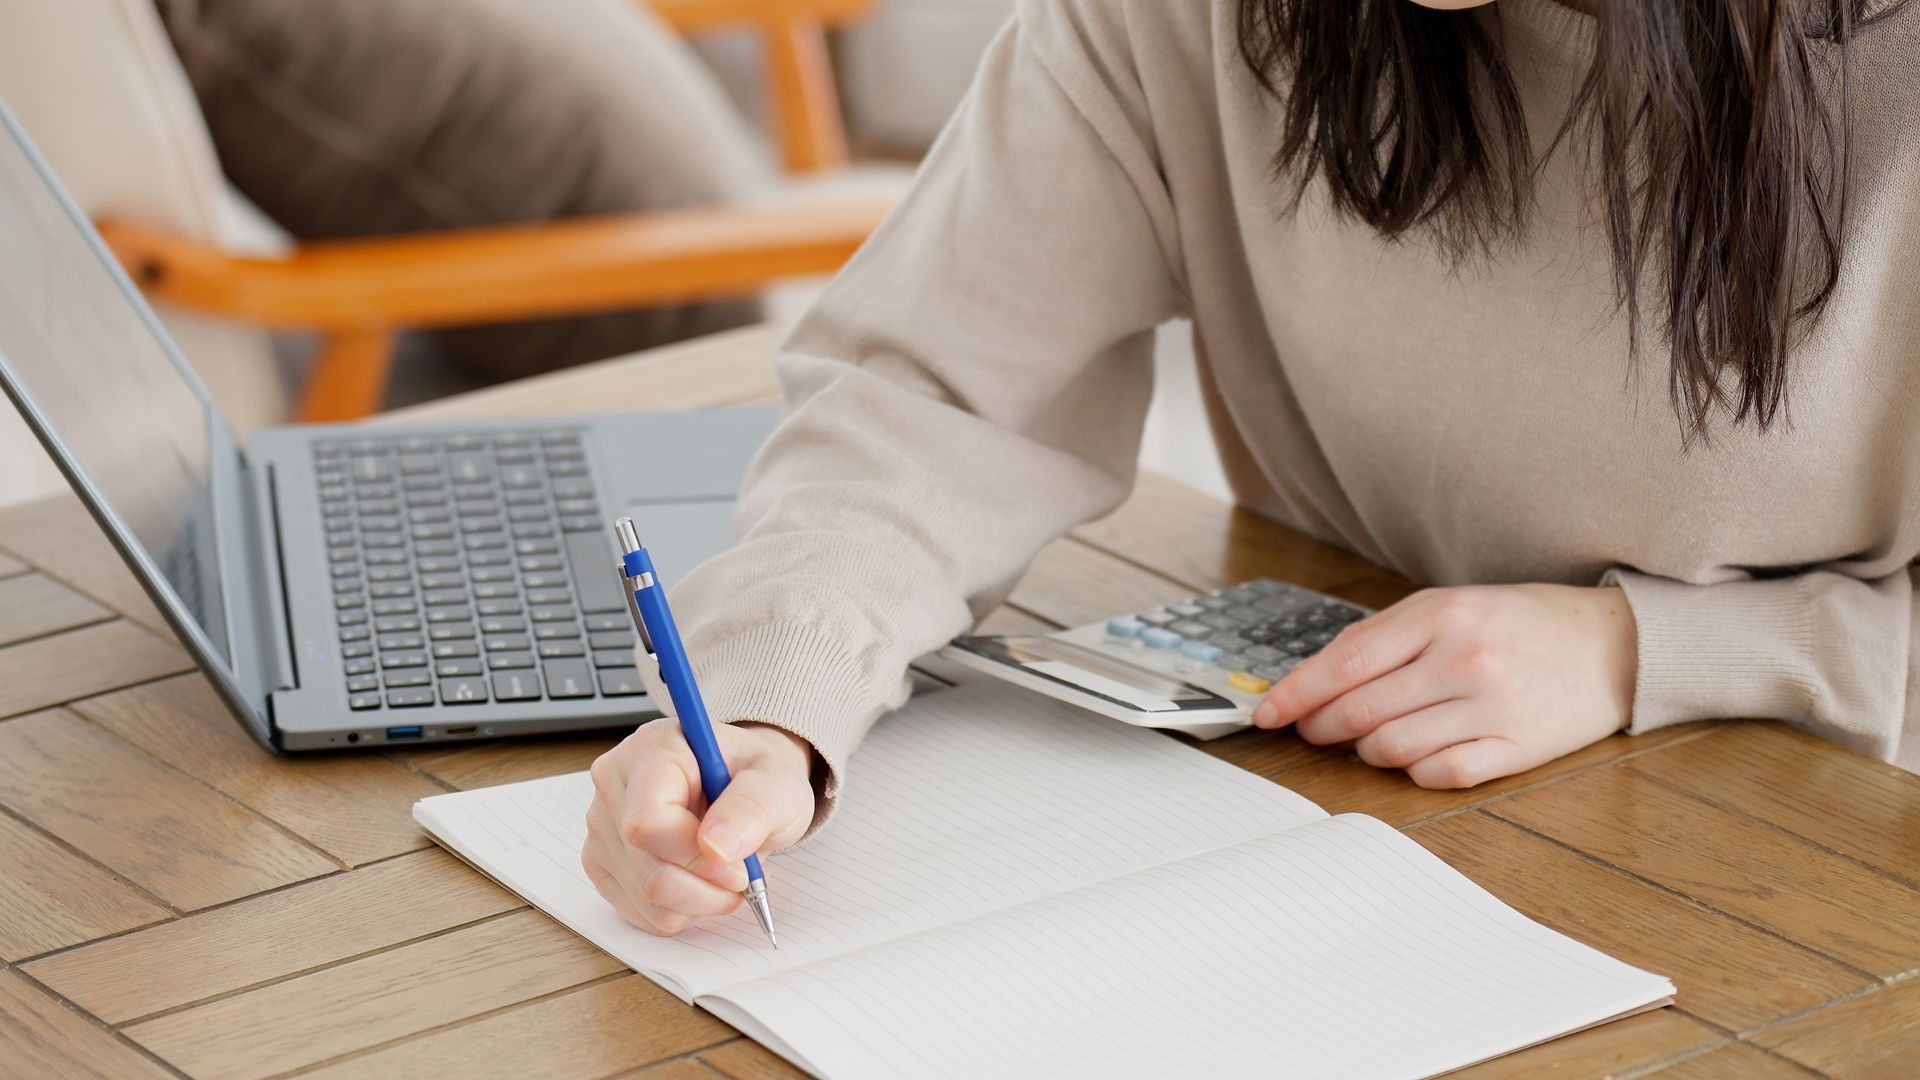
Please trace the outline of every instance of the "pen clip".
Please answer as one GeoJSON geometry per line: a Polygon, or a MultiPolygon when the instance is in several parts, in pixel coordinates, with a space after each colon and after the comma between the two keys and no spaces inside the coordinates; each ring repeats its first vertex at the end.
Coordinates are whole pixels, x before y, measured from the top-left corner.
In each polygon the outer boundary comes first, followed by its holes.
{"type": "Polygon", "coordinates": [[[617,569],[628,608],[642,645],[648,655],[658,658],[637,600],[637,590],[645,585],[635,581],[627,572],[623,562],[617,565],[617,569]]]}

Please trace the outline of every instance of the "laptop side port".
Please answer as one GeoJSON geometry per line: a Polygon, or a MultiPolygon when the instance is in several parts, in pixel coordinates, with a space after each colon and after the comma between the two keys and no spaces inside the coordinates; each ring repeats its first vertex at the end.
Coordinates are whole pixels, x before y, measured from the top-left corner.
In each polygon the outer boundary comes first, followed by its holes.
{"type": "Polygon", "coordinates": [[[395,741],[416,740],[422,738],[423,728],[417,724],[408,726],[390,727],[386,729],[386,737],[388,741],[395,741]]]}

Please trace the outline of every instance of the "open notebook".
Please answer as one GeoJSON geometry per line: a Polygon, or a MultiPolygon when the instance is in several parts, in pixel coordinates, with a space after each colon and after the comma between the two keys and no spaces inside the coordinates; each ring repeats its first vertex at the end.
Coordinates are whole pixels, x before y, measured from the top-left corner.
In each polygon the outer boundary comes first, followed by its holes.
{"type": "Polygon", "coordinates": [[[1672,984],[1529,921],[1387,825],[1362,815],[1330,816],[1304,798],[1160,734],[1118,723],[994,683],[931,693],[881,722],[857,754],[853,781],[831,826],[811,842],[765,861],[783,947],[771,951],[746,911],[668,941],[630,928],[596,893],[578,865],[591,784],[584,773],[422,799],[414,816],[442,844],[606,951],[820,1077],[1162,1077],[1171,1075],[1401,1077],[1437,1074],[1671,1000],[1672,984]]]}

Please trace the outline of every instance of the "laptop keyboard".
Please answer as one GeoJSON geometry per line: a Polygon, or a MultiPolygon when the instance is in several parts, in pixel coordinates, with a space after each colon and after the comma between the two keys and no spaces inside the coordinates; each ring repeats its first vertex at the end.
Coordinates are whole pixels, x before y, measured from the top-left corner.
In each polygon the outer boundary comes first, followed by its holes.
{"type": "Polygon", "coordinates": [[[345,439],[316,442],[312,449],[350,708],[354,711],[629,696],[644,692],[634,665],[632,626],[613,566],[606,519],[597,499],[578,430],[345,439]]]}

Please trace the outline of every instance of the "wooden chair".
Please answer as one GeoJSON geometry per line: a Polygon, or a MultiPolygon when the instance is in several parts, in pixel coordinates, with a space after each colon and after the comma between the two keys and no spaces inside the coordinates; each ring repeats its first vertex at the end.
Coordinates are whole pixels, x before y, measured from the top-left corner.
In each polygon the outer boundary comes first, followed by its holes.
{"type": "MultiPolygon", "coordinates": [[[[296,408],[301,421],[343,421],[379,411],[386,390],[396,331],[568,315],[745,294],[783,278],[833,272],[856,250],[889,209],[883,201],[835,206],[704,208],[465,231],[303,244],[277,257],[245,254],[123,217],[105,216],[98,225],[108,245],[150,297],[167,305],[269,328],[315,330],[321,341],[296,408]]],[[[865,15],[875,0],[649,0],[666,24],[687,35],[745,27],[759,34],[777,146],[789,173],[815,173],[844,166],[848,152],[826,43],[826,28],[865,15]]]]}

